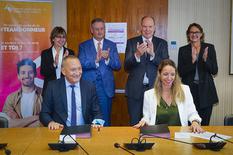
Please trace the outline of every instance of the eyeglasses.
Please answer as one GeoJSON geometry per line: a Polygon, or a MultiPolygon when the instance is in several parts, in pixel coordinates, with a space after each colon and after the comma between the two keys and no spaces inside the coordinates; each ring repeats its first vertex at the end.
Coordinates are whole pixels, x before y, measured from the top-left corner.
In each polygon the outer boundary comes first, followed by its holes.
{"type": "Polygon", "coordinates": [[[189,32],[189,34],[194,35],[199,35],[203,33],[199,32],[189,32]]]}
{"type": "Polygon", "coordinates": [[[67,37],[63,35],[57,35],[59,36],[55,36],[55,38],[61,39],[65,39],[67,37]]]}

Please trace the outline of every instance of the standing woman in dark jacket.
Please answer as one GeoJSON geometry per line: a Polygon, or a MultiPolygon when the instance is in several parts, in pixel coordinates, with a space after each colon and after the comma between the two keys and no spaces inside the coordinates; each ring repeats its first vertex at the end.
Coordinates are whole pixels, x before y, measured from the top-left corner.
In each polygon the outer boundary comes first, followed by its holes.
{"type": "Polygon", "coordinates": [[[209,123],[212,111],[213,105],[218,102],[218,98],[213,78],[218,72],[218,67],[216,57],[216,53],[214,45],[204,42],[204,33],[202,28],[198,23],[193,23],[189,25],[189,26],[186,32],[187,39],[189,44],[179,48],[178,63],[178,70],[183,83],[189,85],[194,101],[196,107],[199,114],[202,119],[202,125],[209,125],[209,123]]]}
{"type": "Polygon", "coordinates": [[[74,55],[74,51],[65,47],[66,41],[66,30],[65,32],[64,28],[60,27],[56,26],[58,27],[54,27],[50,35],[51,47],[42,51],[41,56],[41,67],[40,74],[44,76],[43,95],[44,97],[45,90],[47,87],[49,81],[58,79],[62,76],[61,69],[62,59],[67,56],[70,55],[74,55]]]}

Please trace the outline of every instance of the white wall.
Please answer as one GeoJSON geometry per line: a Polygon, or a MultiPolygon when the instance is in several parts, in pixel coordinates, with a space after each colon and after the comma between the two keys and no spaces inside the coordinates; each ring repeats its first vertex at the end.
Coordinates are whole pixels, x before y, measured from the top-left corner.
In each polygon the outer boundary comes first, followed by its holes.
{"type": "Polygon", "coordinates": [[[168,41],[176,40],[178,45],[177,49],[169,51],[170,57],[172,59],[177,63],[178,59],[178,50],[180,46],[187,44],[186,39],[186,30],[189,24],[195,22],[199,23],[203,27],[205,34],[205,41],[214,44],[216,49],[217,54],[217,58],[219,69],[218,75],[215,79],[215,83],[217,88],[219,99],[219,104],[214,107],[211,122],[212,125],[223,125],[223,120],[225,115],[228,114],[233,113],[233,75],[229,75],[229,71],[230,35],[230,26],[231,4],[231,0],[168,0],[168,41]]]}
{"type": "Polygon", "coordinates": [[[52,27],[58,26],[62,26],[66,31],[67,29],[67,4],[66,0],[53,0],[53,20],[52,27]]]}

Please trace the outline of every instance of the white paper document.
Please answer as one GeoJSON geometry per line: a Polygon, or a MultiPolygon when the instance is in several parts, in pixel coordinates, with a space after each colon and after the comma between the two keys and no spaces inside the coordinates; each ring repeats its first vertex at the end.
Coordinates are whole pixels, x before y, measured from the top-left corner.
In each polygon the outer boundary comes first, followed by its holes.
{"type": "Polygon", "coordinates": [[[193,133],[187,132],[175,132],[175,139],[184,139],[191,138],[191,134],[193,133]]]}
{"type": "Polygon", "coordinates": [[[61,135],[59,136],[59,141],[61,141],[61,142],[64,141],[64,143],[77,143],[74,141],[76,139],[76,135],[61,135]],[[71,138],[71,136],[73,137],[71,138]],[[66,136],[64,137],[64,136],[66,136]],[[72,139],[72,138],[74,138],[72,139]],[[74,140],[73,139],[74,139],[74,140]]]}
{"type": "MultiPolygon", "coordinates": [[[[215,134],[215,133],[211,132],[207,132],[206,130],[206,132],[198,134],[199,133],[192,133],[191,136],[205,139],[209,140],[211,139],[209,138],[215,134]]],[[[233,137],[221,134],[216,133],[216,134],[218,137],[214,137],[210,140],[214,141],[223,141],[223,139],[227,139],[229,139],[233,137]],[[218,138],[219,137],[224,138],[222,139],[218,138]]]]}
{"type": "MultiPolygon", "coordinates": [[[[175,132],[175,139],[180,139],[185,138],[183,139],[187,138],[191,138],[191,136],[194,137],[205,139],[210,140],[210,137],[214,135],[215,133],[211,132],[207,132],[207,131],[203,133],[198,133],[182,132],[175,132]]],[[[212,141],[224,141],[222,140],[225,139],[229,139],[233,137],[221,134],[216,133],[219,137],[223,138],[223,139],[222,139],[215,137],[212,138],[212,141]]]]}

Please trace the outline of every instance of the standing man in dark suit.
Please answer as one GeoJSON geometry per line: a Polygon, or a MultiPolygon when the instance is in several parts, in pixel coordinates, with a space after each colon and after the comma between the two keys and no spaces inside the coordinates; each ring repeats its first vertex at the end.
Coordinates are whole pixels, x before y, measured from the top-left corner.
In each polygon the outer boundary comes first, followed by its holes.
{"type": "Polygon", "coordinates": [[[66,42],[66,31],[61,27],[55,27],[52,31],[50,35],[50,39],[52,46],[48,49],[43,50],[41,54],[41,68],[40,72],[44,77],[43,94],[44,96],[44,93],[49,81],[58,79],[62,76],[61,69],[62,59],[67,56],[70,55],[74,55],[74,52],[70,49],[69,49],[64,46],[66,42]]]}
{"type": "Polygon", "coordinates": [[[138,123],[142,117],[142,112],[143,100],[144,92],[149,89],[153,88],[158,66],[163,59],[169,59],[167,42],[164,40],[154,36],[155,30],[155,21],[153,17],[146,16],[141,19],[141,31],[142,35],[128,40],[125,54],[124,69],[129,73],[128,78],[126,85],[126,93],[128,105],[128,109],[130,118],[130,125],[134,125],[138,123]]]}
{"type": "Polygon", "coordinates": [[[105,24],[104,20],[100,18],[97,18],[92,20],[90,29],[93,36],[94,37],[80,44],[79,49],[79,54],[78,56],[83,68],[83,78],[95,84],[100,104],[103,114],[105,122],[105,126],[109,126],[111,123],[112,98],[115,93],[115,85],[113,73],[114,70],[119,70],[121,67],[120,61],[117,49],[116,44],[109,40],[105,38],[105,24]]]}
{"type": "Polygon", "coordinates": [[[213,77],[217,74],[218,68],[216,56],[216,52],[214,46],[214,45],[204,42],[204,34],[203,29],[200,25],[196,23],[191,23],[186,32],[187,39],[189,44],[179,48],[178,63],[178,70],[181,77],[183,83],[189,85],[198,113],[202,119],[202,125],[209,125],[210,117],[211,117],[213,104],[217,103],[218,101],[217,91],[216,90],[213,77]]]}
{"type": "Polygon", "coordinates": [[[82,72],[82,68],[80,63],[77,57],[73,56],[68,56],[63,59],[62,66],[62,72],[65,77],[60,79],[49,82],[42,104],[42,109],[40,115],[40,120],[44,126],[48,126],[49,129],[57,129],[62,128],[65,126],[73,126],[86,124],[97,123],[103,125],[104,121],[102,119],[102,114],[100,109],[95,87],[95,86],[90,83],[86,81],[81,79],[82,72]]]}

